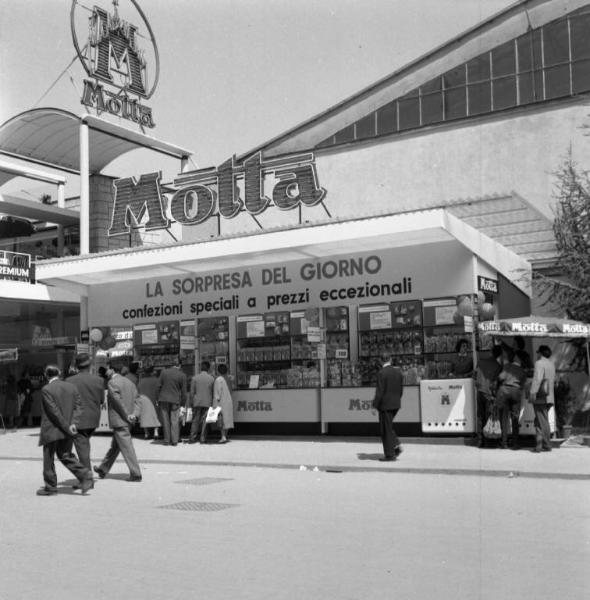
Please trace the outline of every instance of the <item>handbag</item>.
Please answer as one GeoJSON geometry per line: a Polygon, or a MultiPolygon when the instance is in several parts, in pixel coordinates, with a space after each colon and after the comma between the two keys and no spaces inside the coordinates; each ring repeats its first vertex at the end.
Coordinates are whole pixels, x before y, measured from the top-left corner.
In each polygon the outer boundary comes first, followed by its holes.
{"type": "Polygon", "coordinates": [[[215,407],[209,407],[207,413],[205,420],[206,424],[212,424],[216,423],[221,412],[221,408],[222,407],[219,406],[215,407]]]}

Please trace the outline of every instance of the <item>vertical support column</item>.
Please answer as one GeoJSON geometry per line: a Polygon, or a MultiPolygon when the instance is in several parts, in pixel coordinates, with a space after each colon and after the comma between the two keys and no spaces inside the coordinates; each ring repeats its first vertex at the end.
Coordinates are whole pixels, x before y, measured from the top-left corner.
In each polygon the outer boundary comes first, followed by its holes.
{"type": "Polygon", "coordinates": [[[473,330],[471,335],[472,343],[472,356],[474,368],[478,367],[477,366],[477,350],[476,346],[477,338],[476,332],[477,322],[480,320],[475,318],[475,300],[478,294],[478,260],[477,255],[473,254],[472,257],[472,266],[473,288],[472,295],[474,311],[473,312],[473,330]]]}
{"type": "MultiPolygon", "coordinates": [[[[473,317],[472,348],[472,357],[474,371],[478,366],[478,358],[476,344],[477,343],[476,328],[479,322],[479,313],[477,321],[475,318],[475,299],[477,298],[478,290],[478,258],[476,254],[472,254],[472,271],[473,291],[472,295],[474,308],[473,317]]],[[[478,431],[478,412],[477,391],[474,384],[476,378],[472,378],[473,400],[473,413],[474,417],[475,431],[478,431]]]]}
{"type": "Polygon", "coordinates": [[[325,309],[319,307],[319,323],[321,334],[321,342],[324,347],[324,358],[319,360],[320,383],[319,392],[319,408],[320,430],[321,434],[328,434],[328,423],[324,421],[325,409],[325,392],[327,385],[327,338],[325,318],[325,309]]]}
{"type": "Polygon", "coordinates": [[[89,329],[88,314],[88,296],[82,295],[84,296],[80,296],[80,331],[89,329]]]}
{"type": "MultiPolygon", "coordinates": [[[[57,232],[57,253],[58,257],[62,257],[64,254],[64,229],[63,225],[58,225],[57,232]]],[[[64,183],[60,182],[57,189],[57,200],[58,208],[65,208],[65,188],[64,183]]]]}
{"type": "Polygon", "coordinates": [[[89,129],[87,123],[82,121],[80,124],[80,221],[80,254],[84,255],[89,253],[89,217],[90,209],[89,186],[89,129]]]}

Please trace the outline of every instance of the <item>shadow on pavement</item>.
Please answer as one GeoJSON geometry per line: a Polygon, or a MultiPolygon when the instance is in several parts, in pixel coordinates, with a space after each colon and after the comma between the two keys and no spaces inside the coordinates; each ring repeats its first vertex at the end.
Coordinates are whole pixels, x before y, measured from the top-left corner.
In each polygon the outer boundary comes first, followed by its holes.
{"type": "Polygon", "coordinates": [[[357,453],[357,456],[359,460],[368,460],[379,461],[379,459],[383,457],[383,453],[357,453]]]}

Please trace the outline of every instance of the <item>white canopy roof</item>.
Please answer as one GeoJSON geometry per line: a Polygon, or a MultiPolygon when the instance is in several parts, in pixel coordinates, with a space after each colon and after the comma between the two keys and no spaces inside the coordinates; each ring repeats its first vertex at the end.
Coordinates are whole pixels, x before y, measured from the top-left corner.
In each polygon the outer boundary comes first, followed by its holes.
{"type": "Polygon", "coordinates": [[[80,172],[80,152],[79,127],[82,122],[89,126],[90,136],[89,144],[91,149],[89,170],[91,174],[100,172],[106,166],[121,155],[138,148],[147,148],[179,159],[188,158],[192,153],[187,150],[133,130],[128,129],[88,114],[80,116],[57,108],[40,108],[27,111],[15,116],[0,126],[0,151],[4,154],[39,164],[75,173],[80,172]]]}
{"type": "Polygon", "coordinates": [[[526,294],[530,296],[530,279],[522,275],[530,272],[530,262],[501,245],[443,209],[430,210],[340,222],[321,223],[262,232],[238,237],[234,236],[201,242],[148,248],[137,248],[92,255],[54,259],[37,263],[36,271],[37,279],[84,295],[88,294],[89,287],[103,283],[179,275],[266,264],[270,261],[279,262],[324,257],[346,253],[353,247],[358,252],[387,248],[417,245],[441,241],[456,240],[509,279],[526,294]]]}

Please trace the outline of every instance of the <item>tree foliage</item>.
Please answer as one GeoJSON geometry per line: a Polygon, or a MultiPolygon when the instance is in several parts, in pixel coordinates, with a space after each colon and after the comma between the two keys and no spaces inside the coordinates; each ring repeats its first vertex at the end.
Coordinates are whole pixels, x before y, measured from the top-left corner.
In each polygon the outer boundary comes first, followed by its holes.
{"type": "Polygon", "coordinates": [[[556,173],[556,183],[554,194],[556,202],[553,229],[556,241],[558,254],[558,265],[563,277],[555,278],[536,273],[535,280],[538,290],[546,295],[547,302],[560,307],[569,318],[590,322],[590,175],[588,171],[581,170],[573,161],[570,153],[556,173]]]}

